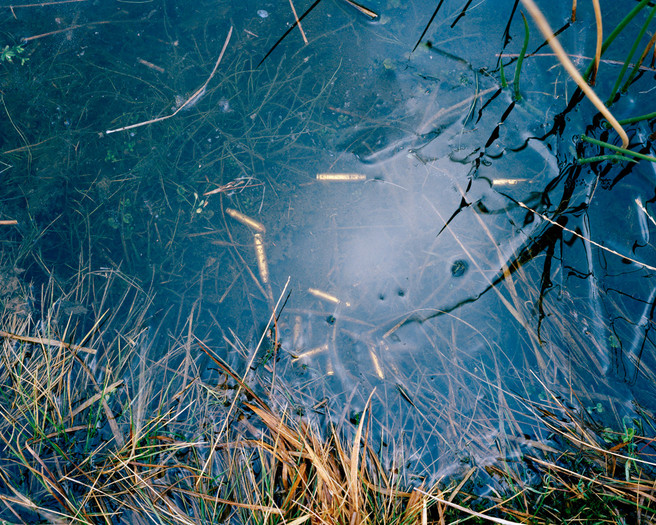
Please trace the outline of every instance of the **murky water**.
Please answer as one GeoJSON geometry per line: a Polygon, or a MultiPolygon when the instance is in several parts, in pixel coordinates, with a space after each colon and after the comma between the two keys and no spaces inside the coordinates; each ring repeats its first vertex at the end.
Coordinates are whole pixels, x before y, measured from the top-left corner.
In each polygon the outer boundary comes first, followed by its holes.
{"type": "MultiPolygon", "coordinates": [[[[244,374],[252,358],[253,376],[276,374],[294,395],[288,400],[307,412],[356,419],[375,387],[371,410],[383,448],[399,440],[390,457],[403,445],[409,463],[417,470],[454,471],[459,465],[496,457],[500,437],[513,432],[539,438],[537,426],[523,420],[514,395],[536,400],[543,385],[622,417],[635,401],[653,410],[654,379],[653,312],[655,297],[653,244],[654,167],[650,163],[577,165],[574,158],[595,153],[574,138],[582,133],[614,141],[586,101],[567,109],[574,87],[544,47],[525,62],[521,78],[522,102],[513,102],[512,89],[501,89],[497,53],[518,54],[524,30],[519,14],[513,13],[506,47],[504,34],[514,3],[482,2],[460,18],[461,4],[446,1],[419,48],[412,51],[434,9],[434,2],[372,1],[366,5],[380,15],[374,22],[344,2],[324,1],[301,22],[308,45],[296,27],[260,66],[256,66],[293,21],[288,4],[269,2],[178,2],[172,1],[92,7],[84,3],[2,12],[10,44],[24,36],[26,64],[3,62],[3,161],[7,164],[2,212],[21,221],[18,231],[8,234],[7,248],[22,250],[19,261],[36,279],[50,271],[64,278],[79,269],[117,268],[157,295],[153,326],[175,335],[193,307],[197,313],[197,335],[244,374]],[[285,306],[277,313],[275,360],[256,344],[278,298],[285,306]],[[215,76],[210,75],[231,27],[233,32],[215,76]],[[105,132],[154,119],[162,120],[109,135],[105,132]]],[[[590,13],[580,10],[581,21],[562,32],[561,40],[572,54],[589,56],[595,47],[590,13]]],[[[615,107],[619,118],[634,116],[653,88],[653,71],[647,71],[615,107]]],[[[619,67],[606,63],[597,87],[608,92],[619,67]]],[[[643,122],[629,129],[637,149],[653,129],[643,122]]],[[[609,28],[622,16],[616,5],[604,11],[609,28]]],[[[569,12],[550,12],[553,27],[562,27],[569,12]]],[[[533,27],[529,52],[543,43],[533,27]]],[[[506,76],[511,80],[515,66],[506,61],[506,76]]],[[[616,58],[631,43],[617,43],[616,58]]]]}

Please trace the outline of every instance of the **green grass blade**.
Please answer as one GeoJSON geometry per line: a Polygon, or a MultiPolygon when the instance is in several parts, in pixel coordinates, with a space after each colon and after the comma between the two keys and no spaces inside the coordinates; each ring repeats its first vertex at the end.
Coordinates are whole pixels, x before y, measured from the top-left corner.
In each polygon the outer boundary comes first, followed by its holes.
{"type": "Polygon", "coordinates": [[[645,155],[640,153],[634,152],[630,150],[616,146],[612,144],[588,137],[582,134],[580,137],[584,142],[603,147],[616,151],[625,155],[629,155],[642,160],[646,160],[652,162],[656,162],[656,157],[645,155]]]}
{"type": "Polygon", "coordinates": [[[607,106],[610,106],[614,100],[622,80],[628,68],[630,62],[634,55],[637,48],[654,16],[656,13],[656,6],[654,6],[635,39],[633,44],[627,56],[609,97],[606,103],[607,106]]]}
{"type": "Polygon", "coordinates": [[[522,12],[522,16],[524,25],[524,40],[521,51],[518,58],[513,84],[514,86],[514,98],[516,101],[520,101],[522,97],[520,92],[519,85],[519,81],[521,70],[526,52],[528,44],[529,38],[529,29],[527,21],[525,16],[522,12]]]}

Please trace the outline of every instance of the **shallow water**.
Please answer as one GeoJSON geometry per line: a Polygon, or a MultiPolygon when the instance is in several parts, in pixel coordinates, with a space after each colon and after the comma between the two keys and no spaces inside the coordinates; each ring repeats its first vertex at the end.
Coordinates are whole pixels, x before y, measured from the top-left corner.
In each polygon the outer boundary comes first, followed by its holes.
{"type": "MultiPolygon", "coordinates": [[[[265,322],[279,298],[275,373],[294,394],[289,401],[307,411],[356,421],[375,388],[371,409],[382,449],[399,439],[389,453],[391,462],[402,444],[414,471],[452,472],[474,460],[483,463],[496,458],[501,437],[513,433],[540,439],[541,427],[523,418],[514,395],[537,400],[545,385],[562,396],[607,409],[599,420],[632,414],[633,401],[654,409],[653,271],[634,261],[654,265],[653,164],[577,166],[574,157],[595,151],[574,139],[580,133],[615,141],[614,134],[603,129],[587,101],[565,110],[575,88],[550,56],[527,57],[521,77],[522,102],[513,103],[511,89],[501,89],[496,53],[518,53],[524,29],[516,12],[509,27],[512,41],[504,48],[504,31],[512,12],[512,2],[482,2],[459,19],[460,3],[446,2],[419,48],[412,50],[434,8],[433,2],[369,2],[381,16],[374,22],[342,2],[323,2],[302,21],[308,46],[296,29],[256,68],[292,20],[287,4],[268,2],[170,2],[92,9],[84,3],[2,13],[15,37],[61,31],[26,43],[27,64],[4,63],[3,101],[17,124],[3,123],[6,193],[1,209],[22,222],[7,248],[23,247],[31,235],[40,255],[19,260],[37,281],[47,270],[64,278],[78,269],[117,268],[157,294],[153,325],[176,335],[194,304],[197,334],[242,373],[269,378],[274,362],[254,353],[265,322]],[[233,34],[216,75],[185,111],[165,120],[122,132],[104,132],[171,114],[206,82],[232,24],[233,34]],[[257,260],[252,227],[224,213],[230,207],[264,225],[263,243],[269,277],[265,280],[257,260]],[[318,180],[317,174],[356,174],[358,181],[318,180]],[[589,239],[627,257],[603,251],[589,239]],[[226,345],[237,337],[244,345],[226,345]]],[[[581,20],[562,33],[561,42],[574,54],[589,55],[594,46],[590,12],[580,11],[581,20]]],[[[619,117],[632,116],[648,100],[654,73],[648,71],[616,106],[619,117]]],[[[606,64],[597,89],[608,92],[618,67],[606,64]]],[[[652,130],[644,122],[629,129],[637,149],[652,130]]],[[[569,13],[549,13],[555,28],[564,24],[569,13]]],[[[609,5],[605,12],[609,26],[622,15],[609,5]]],[[[543,43],[533,26],[529,53],[543,43]]],[[[628,42],[618,42],[612,52],[619,58],[628,42]]],[[[506,77],[511,80],[515,63],[506,65],[506,77]]]]}

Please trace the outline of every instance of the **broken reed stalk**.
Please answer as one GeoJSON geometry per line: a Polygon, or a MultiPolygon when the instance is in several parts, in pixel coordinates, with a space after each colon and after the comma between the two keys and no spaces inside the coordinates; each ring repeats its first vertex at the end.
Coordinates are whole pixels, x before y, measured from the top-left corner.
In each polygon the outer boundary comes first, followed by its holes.
{"type": "Polygon", "coordinates": [[[109,134],[124,131],[150,124],[166,120],[176,115],[186,107],[195,102],[205,94],[206,88],[209,83],[215,74],[221,62],[231,37],[233,29],[231,25],[219,56],[212,71],[206,81],[181,105],[171,114],[153,119],[111,130],[108,130],[104,133],[109,134]]]}
{"type": "Polygon", "coordinates": [[[627,148],[629,144],[628,136],[622,127],[616,119],[593,90],[587,83],[571,61],[555,36],[551,28],[546,19],[533,0],[522,0],[522,2],[533,18],[536,24],[557,56],[562,65],[581,90],[588,98],[599,112],[603,115],[618,134],[622,140],[622,148],[627,148]]]}

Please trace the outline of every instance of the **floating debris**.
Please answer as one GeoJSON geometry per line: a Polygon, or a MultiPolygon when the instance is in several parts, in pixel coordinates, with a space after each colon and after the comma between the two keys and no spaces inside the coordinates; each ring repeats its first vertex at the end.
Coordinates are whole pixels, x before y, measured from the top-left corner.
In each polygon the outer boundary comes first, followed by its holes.
{"type": "Polygon", "coordinates": [[[319,173],[316,177],[318,181],[339,182],[351,182],[366,181],[367,179],[366,175],[354,173],[319,173]]]}
{"type": "Polygon", "coordinates": [[[254,243],[259,273],[263,284],[269,284],[269,274],[268,265],[265,252],[263,236],[259,233],[254,233],[254,243]]]}
{"type": "Polygon", "coordinates": [[[249,217],[238,211],[231,208],[226,208],[225,211],[226,213],[236,220],[258,232],[265,233],[266,229],[263,224],[256,220],[249,217]]]}
{"type": "Polygon", "coordinates": [[[343,302],[335,296],[321,290],[316,289],[312,288],[308,288],[308,292],[316,297],[335,304],[343,304],[348,307],[352,305],[348,302],[343,302]]]}

